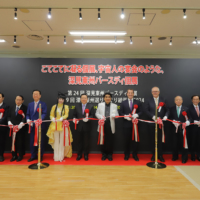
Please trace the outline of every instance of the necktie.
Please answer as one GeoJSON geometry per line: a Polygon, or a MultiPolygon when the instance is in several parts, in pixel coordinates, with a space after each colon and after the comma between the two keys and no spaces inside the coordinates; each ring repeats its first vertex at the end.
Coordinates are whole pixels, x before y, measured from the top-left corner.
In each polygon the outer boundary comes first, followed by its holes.
{"type": "Polygon", "coordinates": [[[17,116],[19,109],[18,105],[17,107],[15,115],[16,113],[16,117],[17,116]]]}
{"type": "Polygon", "coordinates": [[[199,111],[198,106],[194,107],[196,108],[196,111],[199,118],[199,111]]]}
{"type": "Polygon", "coordinates": [[[158,105],[158,98],[155,98],[156,108],[158,105]]]}
{"type": "Polygon", "coordinates": [[[34,108],[34,112],[35,112],[37,107],[37,103],[35,102],[34,108]]]}
{"type": "Polygon", "coordinates": [[[130,100],[130,108],[132,111],[133,105],[132,100],[130,100]]]}
{"type": "Polygon", "coordinates": [[[177,116],[179,117],[180,112],[179,111],[180,107],[178,105],[177,110],[177,116]]]}
{"type": "Polygon", "coordinates": [[[83,104],[82,109],[82,113],[84,116],[85,105],[83,104]]]}

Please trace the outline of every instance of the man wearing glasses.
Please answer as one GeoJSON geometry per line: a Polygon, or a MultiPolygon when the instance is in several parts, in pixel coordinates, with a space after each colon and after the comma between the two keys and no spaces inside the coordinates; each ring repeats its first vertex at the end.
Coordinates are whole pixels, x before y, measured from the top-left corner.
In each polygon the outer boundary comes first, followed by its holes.
{"type": "MultiPolygon", "coordinates": [[[[168,118],[169,114],[169,109],[165,99],[164,98],[159,96],[160,94],[160,89],[157,87],[153,87],[151,91],[152,93],[152,97],[145,102],[144,109],[146,113],[151,120],[151,121],[155,121],[155,108],[158,107],[161,102],[164,104],[161,108],[162,109],[158,109],[158,116],[156,116],[164,121],[168,118]]],[[[151,161],[155,161],[155,123],[149,123],[149,128],[150,138],[151,150],[153,154],[151,161]]],[[[162,142],[162,129],[159,128],[159,125],[158,127],[158,158],[161,162],[165,162],[164,157],[163,159],[162,142]]]]}

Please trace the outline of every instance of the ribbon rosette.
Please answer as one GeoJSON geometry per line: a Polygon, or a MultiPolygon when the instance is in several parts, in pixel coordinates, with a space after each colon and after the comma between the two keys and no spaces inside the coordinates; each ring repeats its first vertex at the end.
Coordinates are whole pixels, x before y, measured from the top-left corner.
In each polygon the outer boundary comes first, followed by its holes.
{"type": "Polygon", "coordinates": [[[22,115],[23,118],[25,118],[25,115],[21,109],[20,111],[19,109],[18,114],[22,115]]]}
{"type": "Polygon", "coordinates": [[[157,108],[158,110],[158,112],[160,112],[162,107],[166,105],[165,104],[164,102],[160,102],[157,108]]]}
{"type": "Polygon", "coordinates": [[[39,130],[38,129],[39,125],[43,124],[42,123],[42,121],[43,120],[39,119],[35,121],[35,131],[34,142],[34,146],[38,146],[38,132],[39,130]]]}
{"type": "Polygon", "coordinates": [[[70,124],[68,120],[63,120],[63,124],[64,134],[64,146],[70,146],[71,145],[70,136],[70,130],[69,126],[70,124]],[[67,131],[68,145],[66,145],[66,141],[65,143],[66,139],[66,133],[67,131]]]}
{"type": "Polygon", "coordinates": [[[101,119],[98,121],[99,129],[98,144],[102,145],[103,143],[104,145],[104,126],[105,122],[104,119],[101,119]]]}
{"type": "Polygon", "coordinates": [[[5,111],[6,110],[2,108],[1,110],[0,108],[0,120],[3,116],[5,111]]]}

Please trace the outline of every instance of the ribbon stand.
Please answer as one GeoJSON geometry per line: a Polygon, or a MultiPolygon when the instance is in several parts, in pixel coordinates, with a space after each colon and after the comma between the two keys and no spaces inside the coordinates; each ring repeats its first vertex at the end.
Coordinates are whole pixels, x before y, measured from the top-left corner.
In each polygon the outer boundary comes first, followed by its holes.
{"type": "Polygon", "coordinates": [[[155,106],[155,162],[150,162],[146,164],[148,167],[157,169],[161,169],[166,168],[166,165],[162,163],[158,163],[158,146],[157,148],[158,144],[157,145],[158,141],[158,129],[157,124],[158,126],[157,121],[158,115],[157,106],[155,106]]]}
{"type": "MultiPolygon", "coordinates": [[[[38,170],[43,169],[48,167],[50,165],[47,163],[41,163],[41,123],[39,126],[39,134],[38,134],[39,136],[38,141],[39,139],[38,144],[38,163],[35,163],[31,165],[30,164],[28,168],[31,169],[38,170]]],[[[39,104],[39,119],[41,119],[41,104],[39,104]]]]}

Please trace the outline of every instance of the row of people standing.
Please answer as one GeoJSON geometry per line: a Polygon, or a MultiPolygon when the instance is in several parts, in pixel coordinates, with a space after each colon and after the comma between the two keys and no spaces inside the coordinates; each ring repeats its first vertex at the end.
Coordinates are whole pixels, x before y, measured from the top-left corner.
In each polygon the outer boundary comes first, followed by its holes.
{"type": "MultiPolygon", "coordinates": [[[[160,92],[158,87],[154,87],[152,90],[152,98],[146,101],[143,108],[140,101],[134,100],[134,92],[131,88],[127,90],[127,95],[128,99],[121,104],[119,113],[118,115],[117,105],[111,102],[112,96],[110,93],[105,93],[104,98],[104,102],[99,104],[96,113],[96,118],[105,120],[104,129],[105,133],[104,142],[101,146],[102,156],[102,160],[108,158],[111,162],[113,151],[113,141],[115,130],[115,117],[119,115],[124,116],[123,130],[125,155],[123,159],[128,160],[130,155],[130,147],[133,147],[132,155],[135,160],[140,161],[137,154],[138,142],[132,139],[132,132],[133,126],[130,115],[135,105],[139,107],[138,108],[131,118],[139,118],[144,111],[152,121],[155,120],[155,109],[159,104],[159,103],[164,101],[165,105],[158,114],[161,119],[165,120],[170,117],[174,121],[178,121],[183,122],[187,121],[187,125],[194,122],[198,125],[192,125],[192,129],[191,134],[192,138],[191,149],[191,159],[195,161],[195,151],[197,154],[197,159],[200,160],[199,140],[200,134],[200,130],[198,123],[200,119],[199,114],[199,96],[195,94],[192,98],[192,104],[189,109],[183,106],[182,105],[182,97],[178,96],[175,99],[175,106],[169,109],[165,99],[159,96],[160,92]],[[188,116],[188,120],[185,120],[184,116],[181,114],[183,110],[187,112],[188,116]]],[[[4,109],[4,114],[0,113],[0,124],[7,125],[7,118],[9,125],[19,125],[20,130],[17,133],[15,149],[11,161],[17,160],[18,161],[22,160],[25,150],[24,146],[25,142],[24,140],[26,131],[27,129],[23,126],[26,120],[31,124],[30,142],[31,158],[27,161],[31,161],[37,159],[37,146],[34,146],[35,124],[30,122],[38,119],[39,115],[37,111],[40,103],[42,107],[42,120],[45,119],[47,112],[47,107],[45,103],[40,101],[41,93],[39,90],[33,90],[33,97],[34,101],[28,105],[28,110],[23,103],[24,100],[22,95],[17,96],[15,102],[17,104],[9,109],[3,101],[5,96],[0,92],[0,109],[4,109]],[[21,110],[26,114],[26,118],[17,112],[21,110]],[[19,151],[19,157],[17,154],[19,151]]],[[[54,149],[54,161],[62,161],[64,156],[71,157],[72,153],[72,146],[63,146],[63,134],[62,121],[68,118],[69,108],[65,103],[65,95],[59,94],[58,99],[58,103],[52,107],[50,115],[51,123],[47,135],[49,138],[49,143],[54,149]],[[57,123],[57,129],[55,129],[55,120],[60,120],[57,123]]],[[[77,105],[73,116],[75,121],[80,118],[84,120],[77,121],[78,147],[77,161],[81,159],[84,152],[84,159],[88,161],[89,147],[90,129],[91,127],[89,118],[93,117],[94,110],[92,105],[87,104],[87,95],[83,94],[81,97],[81,104],[77,105]],[[84,110],[89,109],[89,115],[86,117],[84,110]]],[[[182,126],[177,127],[177,123],[173,123],[172,131],[173,132],[173,156],[172,160],[178,160],[178,143],[183,144],[182,126]]],[[[0,161],[4,160],[3,155],[5,147],[5,127],[0,127],[0,161]]],[[[152,151],[153,155],[151,161],[155,160],[154,152],[155,130],[155,124],[153,123],[148,125],[151,136],[152,151]]],[[[158,128],[158,153],[160,161],[164,162],[164,159],[162,155],[162,131],[158,128]]],[[[41,156],[43,159],[44,150],[45,122],[42,126],[41,156]]],[[[181,144],[182,156],[182,161],[184,164],[187,160],[187,150],[181,144]]],[[[71,142],[73,141],[71,131],[70,132],[71,142]]]]}

